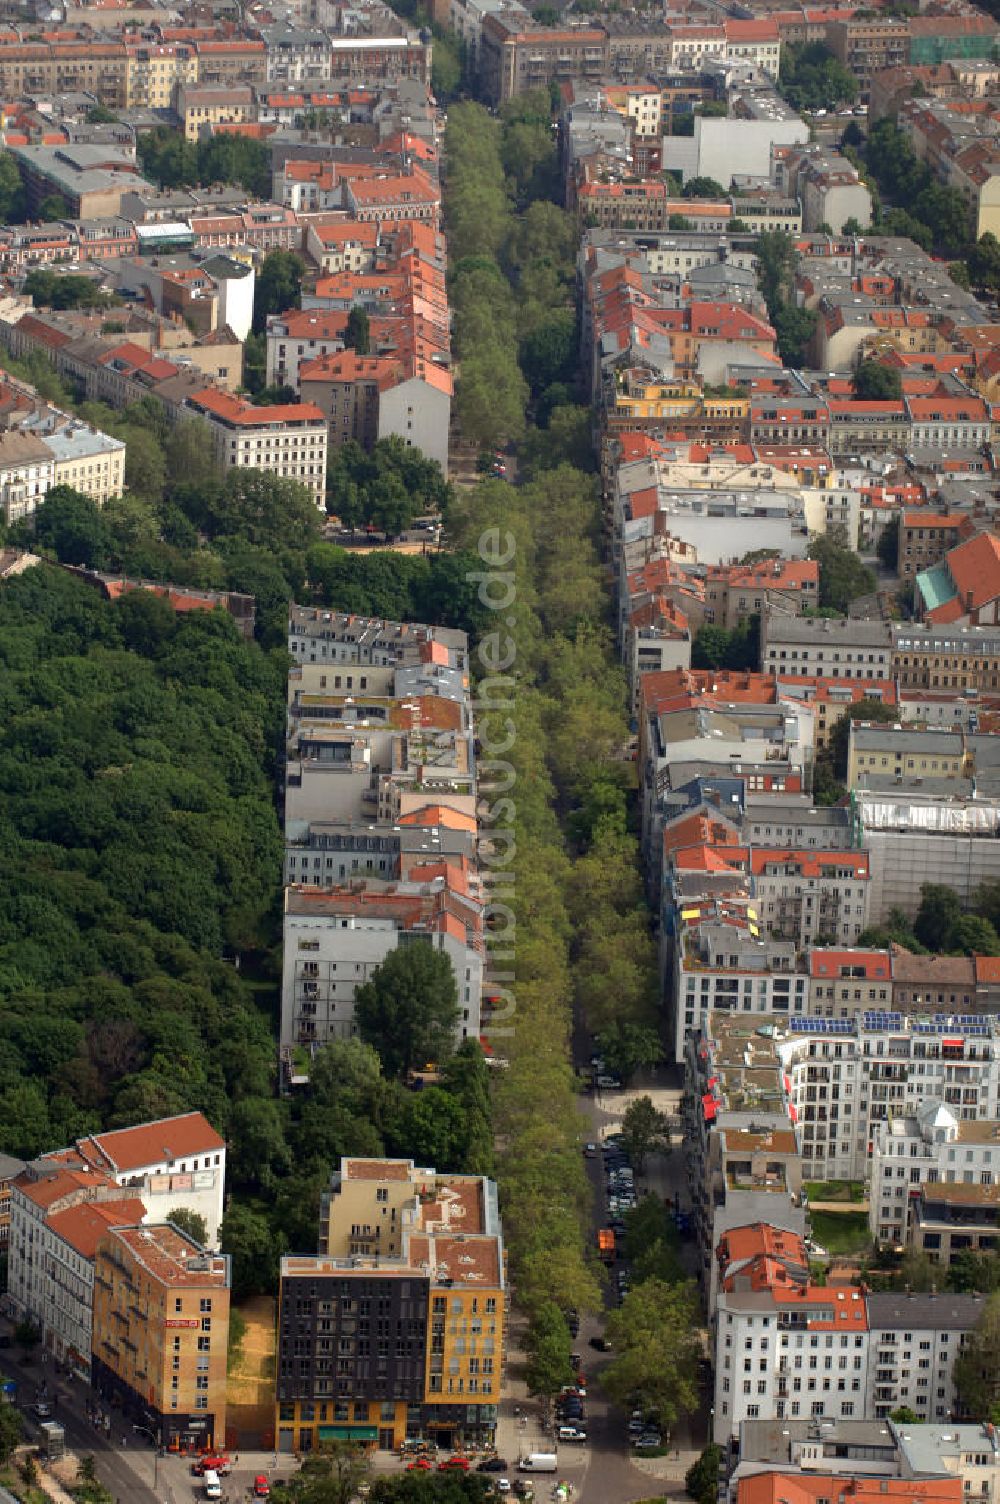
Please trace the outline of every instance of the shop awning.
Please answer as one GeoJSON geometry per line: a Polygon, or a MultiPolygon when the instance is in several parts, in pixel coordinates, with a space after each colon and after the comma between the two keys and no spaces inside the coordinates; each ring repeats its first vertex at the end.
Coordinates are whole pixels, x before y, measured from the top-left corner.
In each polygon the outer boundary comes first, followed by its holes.
{"type": "Polygon", "coordinates": [[[321,1425],[318,1429],[320,1442],[337,1440],[352,1441],[367,1441],[376,1442],[378,1438],[378,1426],[369,1425],[333,1424],[335,1425],[321,1425]]]}
{"type": "Polygon", "coordinates": [[[705,1094],[702,1098],[703,1111],[705,1121],[712,1121],[716,1117],[718,1109],[718,1105],[712,1094],[705,1094]]]}

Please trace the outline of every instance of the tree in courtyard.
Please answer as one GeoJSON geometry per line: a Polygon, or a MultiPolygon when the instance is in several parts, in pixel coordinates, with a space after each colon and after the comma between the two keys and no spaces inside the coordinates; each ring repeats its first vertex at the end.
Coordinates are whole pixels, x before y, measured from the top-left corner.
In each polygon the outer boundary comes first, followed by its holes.
{"type": "Polygon", "coordinates": [[[970,1249],[964,1249],[955,1257],[948,1271],[948,1287],[956,1292],[990,1294],[1000,1289],[1000,1258],[993,1252],[977,1253],[970,1249]]]}
{"type": "Polygon", "coordinates": [[[894,401],[900,399],[902,392],[902,383],[900,370],[875,359],[865,359],[860,362],[854,375],[854,387],[855,395],[859,400],[874,401],[894,401]]]}
{"type": "Polygon", "coordinates": [[[355,995],[355,1017],[361,1039],[377,1049],[386,1077],[404,1077],[410,1069],[449,1057],[454,1051],[454,1030],[459,1018],[458,991],[452,965],[446,953],[433,949],[430,944],[418,941],[393,950],[355,995]]]}
{"type": "Polygon", "coordinates": [[[610,1315],[606,1330],[617,1355],[603,1374],[604,1388],[618,1405],[636,1404],[656,1414],[663,1432],[670,1431],[682,1414],[694,1412],[698,1404],[697,1366],[700,1354],[697,1297],[692,1283],[670,1284],[654,1277],[632,1288],[621,1307],[610,1315]]]}
{"type": "Polygon", "coordinates": [[[712,177],[702,175],[692,177],[685,182],[682,192],[682,197],[686,199],[721,199],[727,196],[725,187],[712,177]]]}
{"type": "Polygon", "coordinates": [[[650,1096],[644,1095],[630,1102],[623,1115],[622,1124],[622,1138],[627,1151],[637,1170],[641,1172],[648,1154],[670,1147],[669,1132],[665,1115],[656,1109],[650,1096]]]}
{"type": "Polygon", "coordinates": [[[898,568],[900,522],[897,515],[881,530],[876,547],[878,557],[883,566],[894,571],[898,568]]]}
{"type": "Polygon", "coordinates": [[[898,1425],[907,1425],[919,1423],[920,1417],[909,1407],[904,1405],[899,1407],[891,1412],[889,1418],[898,1425]]]}
{"type": "Polygon", "coordinates": [[[837,525],[828,529],[825,534],[815,535],[809,545],[809,557],[819,562],[819,603],[821,607],[830,607],[845,613],[850,602],[875,590],[876,580],[873,571],[863,564],[851,545],[844,527],[837,525]]]}
{"type": "Polygon", "coordinates": [[[108,561],[109,539],[100,511],[92,499],[68,486],[60,485],[50,489],[35,515],[35,537],[38,545],[53,552],[61,563],[101,569],[108,561]]]}
{"type": "Polygon", "coordinates": [[[232,1255],[232,1287],[234,1298],[238,1300],[248,1296],[272,1290],[277,1282],[282,1243],[275,1235],[265,1215],[248,1204],[235,1204],[228,1209],[220,1230],[220,1243],[223,1251],[232,1255]]]}
{"type": "Polygon", "coordinates": [[[20,173],[15,159],[9,151],[3,149],[0,153],[0,222],[7,224],[22,222],[26,213],[24,189],[20,173]]]}
{"type": "Polygon", "coordinates": [[[719,1471],[723,1456],[721,1447],[715,1443],[710,1443],[702,1452],[698,1459],[687,1471],[685,1478],[685,1491],[698,1504],[714,1504],[718,1497],[719,1471]]]}
{"type": "Polygon", "coordinates": [[[992,1294],[987,1301],[977,1324],[969,1334],[954,1364],[953,1377],[957,1395],[963,1411],[978,1422],[995,1418],[1000,1404],[1000,1294],[992,1294]]]}
{"type": "Polygon", "coordinates": [[[259,333],[264,332],[268,315],[299,307],[301,302],[301,288],[305,265],[301,258],[294,253],[278,249],[269,253],[264,260],[255,282],[253,324],[254,330],[259,333]]]}
{"type": "Polygon", "coordinates": [[[914,932],[918,940],[932,952],[943,952],[952,949],[956,929],[962,918],[962,911],[959,899],[953,888],[943,884],[923,883],[920,890],[921,902],[914,924],[914,932]]]}
{"type": "Polygon", "coordinates": [[[208,1233],[206,1220],[203,1216],[188,1208],[179,1207],[172,1210],[168,1213],[167,1220],[203,1247],[207,1244],[208,1233]]]}
{"type": "Polygon", "coordinates": [[[345,335],[345,343],[348,348],[352,349],[360,356],[368,355],[370,350],[370,323],[369,316],[363,305],[355,303],[351,308],[348,318],[345,335]]]}

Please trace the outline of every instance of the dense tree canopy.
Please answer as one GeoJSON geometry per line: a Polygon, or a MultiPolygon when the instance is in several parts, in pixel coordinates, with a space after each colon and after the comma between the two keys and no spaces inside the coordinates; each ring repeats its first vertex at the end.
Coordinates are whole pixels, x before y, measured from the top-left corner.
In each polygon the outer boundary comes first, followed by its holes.
{"type": "Polygon", "coordinates": [[[842,527],[833,525],[823,534],[814,535],[809,546],[809,557],[819,562],[819,606],[845,612],[852,601],[875,591],[877,581],[874,572],[861,561],[842,527]]]}
{"type": "Polygon", "coordinates": [[[446,515],[452,493],[439,465],[396,436],[378,441],[369,453],[352,440],[336,448],[330,456],[327,478],[327,508],[347,526],[371,525],[392,535],[405,531],[416,517],[427,514],[446,515]]]}
{"type": "Polygon", "coordinates": [[[461,1015],[456,979],[447,953],[434,949],[428,940],[404,945],[392,951],[355,995],[355,1019],[360,1037],[378,1051],[386,1074],[402,1077],[411,1069],[447,1059],[454,1047],[454,1029],[461,1015]]]}
{"type": "Polygon", "coordinates": [[[56,570],[41,566],[0,588],[0,654],[5,670],[0,785],[4,792],[7,862],[0,957],[0,1010],[6,1043],[0,1077],[0,1148],[28,1155],[94,1127],[198,1107],[225,1131],[233,1103],[269,1093],[273,1055],[268,1022],[225,956],[237,935],[266,932],[281,855],[272,794],[272,749],[281,709],[281,673],[218,612],[175,617],[168,607],[141,633],[134,602],[106,603],[93,590],[56,570]]]}
{"type": "Polygon", "coordinates": [[[822,42],[814,42],[799,46],[787,43],[782,47],[779,77],[782,92],[796,110],[834,109],[839,105],[854,102],[858,93],[858,83],[853,73],[841,64],[832,51],[822,42]]]}

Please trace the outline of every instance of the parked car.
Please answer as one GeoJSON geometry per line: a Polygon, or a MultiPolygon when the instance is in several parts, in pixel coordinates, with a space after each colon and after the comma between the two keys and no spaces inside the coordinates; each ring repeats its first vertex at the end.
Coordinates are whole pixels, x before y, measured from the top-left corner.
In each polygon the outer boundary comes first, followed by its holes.
{"type": "Polygon", "coordinates": [[[33,1413],[39,1421],[51,1419],[52,1414],[52,1408],[46,1401],[39,1401],[32,1406],[33,1413]]]}
{"type": "Polygon", "coordinates": [[[586,1430],[579,1426],[563,1425],[557,1429],[557,1441],[564,1443],[574,1443],[579,1444],[586,1443],[588,1438],[586,1430]]]}
{"type": "Polygon", "coordinates": [[[493,1472],[506,1473],[508,1470],[508,1464],[506,1459],[496,1456],[485,1459],[478,1464],[477,1470],[481,1472],[493,1472]]]}
{"type": "Polygon", "coordinates": [[[597,1145],[593,1142],[587,1142],[584,1146],[584,1153],[586,1158],[591,1159],[595,1158],[597,1154],[597,1145]]]}
{"type": "Polygon", "coordinates": [[[651,1431],[646,1431],[640,1437],[638,1443],[639,1447],[652,1447],[659,1448],[662,1444],[662,1439],[659,1432],[651,1431]]]}
{"type": "Polygon", "coordinates": [[[599,1074],[596,1078],[596,1085],[599,1090],[605,1090],[620,1089],[622,1084],[618,1078],[607,1074],[599,1074]]]}
{"type": "Polygon", "coordinates": [[[470,1466],[470,1461],[466,1456],[456,1455],[443,1461],[438,1466],[438,1470],[459,1470],[464,1472],[469,1470],[470,1466]]]}
{"type": "Polygon", "coordinates": [[[498,1493],[502,1495],[511,1493],[511,1483],[509,1478],[505,1477],[501,1477],[496,1480],[496,1488],[498,1493]]]}
{"type": "Polygon", "coordinates": [[[266,1475],[261,1474],[256,1476],[254,1480],[253,1489],[254,1497],[261,1498],[266,1498],[270,1496],[270,1486],[266,1475]]]}
{"type": "Polygon", "coordinates": [[[590,1345],[598,1351],[607,1353],[613,1351],[613,1347],[609,1339],[603,1336],[595,1336],[589,1339],[590,1345]]]}
{"type": "Polygon", "coordinates": [[[429,1471],[433,1469],[433,1464],[427,1457],[419,1457],[407,1464],[407,1470],[429,1471]]]}

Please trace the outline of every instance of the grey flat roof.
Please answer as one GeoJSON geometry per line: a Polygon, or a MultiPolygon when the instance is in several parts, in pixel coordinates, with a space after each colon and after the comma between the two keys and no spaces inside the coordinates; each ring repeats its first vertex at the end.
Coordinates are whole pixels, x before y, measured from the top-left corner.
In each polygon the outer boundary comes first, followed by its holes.
{"type": "Polygon", "coordinates": [[[837,618],[815,618],[786,616],[768,612],[765,631],[768,648],[774,642],[809,645],[818,644],[890,647],[891,636],[888,624],[881,621],[845,617],[837,618]]]}
{"type": "Polygon", "coordinates": [[[867,1296],[869,1328],[873,1330],[967,1330],[976,1324],[986,1303],[985,1297],[978,1295],[947,1293],[918,1293],[872,1292],[867,1296]]]}

